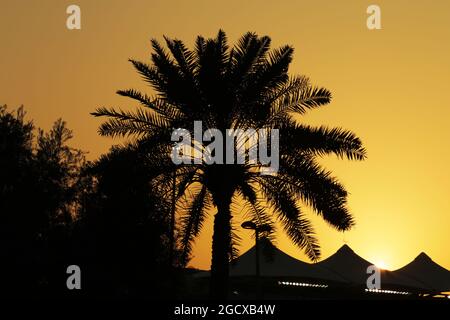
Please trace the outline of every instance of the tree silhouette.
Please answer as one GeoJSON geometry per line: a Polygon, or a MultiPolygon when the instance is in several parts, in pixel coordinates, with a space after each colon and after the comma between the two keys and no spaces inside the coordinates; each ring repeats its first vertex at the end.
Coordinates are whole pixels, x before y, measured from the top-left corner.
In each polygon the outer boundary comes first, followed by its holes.
{"type": "MultiPolygon", "coordinates": [[[[232,203],[237,195],[245,200],[255,221],[274,226],[274,217],[278,218],[291,240],[306,252],[313,261],[319,257],[319,246],[310,223],[304,215],[299,204],[299,200],[311,207],[333,227],[339,230],[348,230],[354,222],[346,203],[347,192],[337,180],[317,163],[317,158],[331,154],[354,160],[362,160],[367,156],[359,138],[351,132],[340,128],[314,127],[299,124],[300,117],[308,110],[330,103],[331,94],[327,89],[314,87],[305,76],[288,77],[288,69],[294,50],[289,44],[270,51],[271,39],[266,36],[260,37],[253,33],[244,34],[234,47],[230,49],[224,32],[220,30],[216,38],[212,39],[197,37],[194,51],[189,50],[181,40],[164,38],[170,53],[156,40],[151,41],[153,51],[150,65],[134,60],[130,60],[143,79],[156,91],[156,95],[152,97],[134,90],[121,90],[116,93],[139,101],[145,107],[132,111],[98,108],[92,115],[110,118],[99,127],[99,134],[106,136],[121,136],[134,135],[148,146],[148,152],[161,161],[166,171],[160,176],[171,177],[166,173],[169,169],[176,170],[179,199],[191,190],[190,205],[179,218],[181,243],[188,254],[193,239],[199,234],[210,204],[215,207],[211,270],[211,292],[213,296],[223,298],[227,296],[228,265],[236,237],[233,225],[232,203]],[[225,138],[227,129],[280,129],[280,169],[275,175],[260,175],[261,165],[247,161],[243,164],[208,164],[203,160],[199,164],[171,166],[167,165],[172,146],[171,135],[174,128],[184,128],[193,133],[194,122],[202,120],[203,130],[217,128],[225,138]],[[262,198],[268,203],[272,210],[263,210],[262,198]]],[[[207,146],[201,141],[195,141],[193,147],[207,151],[207,146]]],[[[225,159],[227,151],[225,147],[222,153],[225,159]]]]}
{"type": "Polygon", "coordinates": [[[0,270],[4,277],[1,295],[12,296],[51,297],[141,297],[166,298],[178,296],[183,288],[184,273],[182,268],[188,260],[181,261],[179,251],[173,251],[174,261],[168,261],[172,253],[168,245],[170,236],[169,223],[170,199],[166,196],[170,191],[161,184],[159,179],[161,164],[155,165],[142,149],[147,147],[143,144],[131,144],[113,147],[110,152],[93,162],[87,162],[83,152],[68,145],[72,135],[63,120],[57,120],[49,131],[36,130],[32,122],[25,119],[25,113],[22,107],[15,112],[7,110],[6,106],[0,106],[0,261],[0,270]],[[66,290],[66,268],[72,264],[78,264],[82,270],[82,292],[66,290]],[[172,263],[180,268],[172,269],[172,263]]]}
{"type": "MultiPolygon", "coordinates": [[[[155,176],[154,167],[145,154],[139,151],[139,145],[129,144],[124,146],[114,146],[110,151],[85,168],[85,173],[95,181],[91,192],[86,194],[76,227],[75,242],[77,246],[77,257],[85,263],[88,276],[87,289],[92,296],[133,297],[143,297],[150,296],[159,298],[176,296],[173,277],[177,275],[177,271],[171,268],[169,241],[170,230],[169,225],[170,199],[164,196],[161,189],[152,182],[155,176]]],[[[180,256],[176,252],[175,257],[180,256]]]]}
{"type": "Polygon", "coordinates": [[[1,106],[0,111],[0,211],[1,218],[0,235],[2,267],[6,276],[4,292],[14,295],[35,294],[49,286],[51,270],[55,263],[62,263],[67,252],[60,250],[51,256],[53,243],[62,243],[62,237],[55,238],[53,242],[49,240],[56,229],[63,229],[65,234],[76,213],[76,205],[80,187],[78,176],[79,171],[84,162],[84,154],[80,151],[66,146],[73,135],[62,120],[57,120],[51,130],[47,132],[40,130],[35,138],[33,122],[25,120],[25,113],[22,107],[15,112],[8,112],[6,106],[1,106]]]}

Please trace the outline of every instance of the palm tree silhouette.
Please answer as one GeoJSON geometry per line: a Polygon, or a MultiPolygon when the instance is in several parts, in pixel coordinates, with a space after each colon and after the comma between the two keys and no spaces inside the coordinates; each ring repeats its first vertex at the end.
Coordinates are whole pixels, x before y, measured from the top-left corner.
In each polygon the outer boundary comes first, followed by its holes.
{"type": "MultiPolygon", "coordinates": [[[[311,207],[333,227],[342,231],[352,227],[354,220],[347,207],[347,193],[344,187],[328,172],[317,163],[317,157],[333,154],[341,158],[364,160],[367,154],[359,138],[353,133],[340,128],[312,127],[296,122],[306,111],[330,103],[331,93],[326,89],[312,86],[306,76],[288,77],[288,67],[292,60],[293,48],[288,45],[270,50],[271,39],[266,36],[260,37],[253,33],[245,33],[233,48],[228,47],[226,35],[221,29],[216,38],[208,39],[198,36],[193,51],[189,50],[182,41],[164,38],[170,54],[155,40],[150,41],[154,51],[151,56],[152,65],[130,60],[142,77],[156,92],[154,98],[134,90],[121,90],[116,93],[139,101],[144,107],[132,112],[98,107],[93,116],[105,116],[110,118],[99,127],[99,134],[106,136],[120,136],[135,135],[148,152],[160,159],[161,175],[170,184],[171,173],[176,169],[177,183],[177,194],[180,199],[188,194],[189,204],[179,215],[179,242],[187,255],[190,251],[193,239],[198,235],[211,205],[215,207],[211,270],[211,294],[217,298],[226,298],[227,292],[229,263],[237,238],[233,225],[234,214],[232,205],[238,196],[244,200],[251,218],[258,223],[270,225],[274,231],[274,218],[278,218],[290,239],[314,261],[320,256],[320,248],[311,225],[301,210],[298,200],[311,207]],[[196,120],[202,121],[204,130],[217,127],[224,135],[228,128],[279,129],[279,172],[271,175],[261,175],[259,171],[261,165],[247,162],[243,164],[207,164],[203,161],[190,165],[170,165],[170,154],[173,144],[170,139],[173,128],[184,128],[193,133],[193,125],[196,120]],[[264,210],[262,199],[268,204],[271,210],[264,210]]],[[[200,141],[194,141],[195,147],[204,150],[206,146],[200,141]]]]}

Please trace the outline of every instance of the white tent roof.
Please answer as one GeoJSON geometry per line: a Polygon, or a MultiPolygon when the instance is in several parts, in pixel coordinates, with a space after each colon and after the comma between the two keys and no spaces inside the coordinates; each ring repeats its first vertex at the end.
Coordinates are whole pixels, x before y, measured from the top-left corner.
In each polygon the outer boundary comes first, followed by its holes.
{"type": "MultiPolygon", "coordinates": [[[[364,259],[358,255],[347,245],[343,245],[337,252],[326,259],[317,263],[317,265],[338,275],[350,284],[355,285],[366,286],[367,279],[371,275],[366,272],[369,266],[374,264],[364,259]]],[[[404,275],[385,270],[381,270],[381,288],[392,287],[429,289],[428,287],[419,282],[404,275]]]]}
{"type": "MultiPolygon", "coordinates": [[[[321,268],[314,264],[307,263],[299,260],[288,255],[274,246],[269,242],[261,241],[259,262],[260,260],[260,274],[264,277],[294,277],[308,279],[314,279],[328,281],[342,282],[343,279],[325,269],[321,268]],[[265,249],[270,253],[270,255],[264,254],[265,249]]],[[[230,271],[230,276],[254,276],[256,273],[256,251],[255,246],[239,257],[231,264],[230,271]]]]}
{"type": "Polygon", "coordinates": [[[354,284],[366,284],[366,281],[369,275],[367,273],[367,268],[372,264],[356,254],[348,245],[343,245],[338,251],[329,257],[317,263],[317,265],[331,272],[340,276],[346,282],[354,284]]]}
{"type": "MultiPolygon", "coordinates": [[[[290,256],[272,245],[269,241],[261,240],[260,245],[260,256],[259,258],[260,272],[261,277],[278,277],[282,278],[291,277],[305,280],[309,280],[325,282],[344,282],[342,278],[335,274],[314,264],[307,263],[290,256]],[[265,251],[269,253],[265,255],[265,251]]],[[[256,276],[256,249],[254,245],[253,247],[237,258],[230,264],[230,277],[256,276]]],[[[199,278],[208,277],[211,273],[208,271],[196,273],[194,277],[199,278]]]]}
{"type": "Polygon", "coordinates": [[[431,289],[431,290],[441,292],[450,291],[450,271],[444,268],[433,261],[429,256],[422,252],[411,262],[405,266],[397,270],[393,271],[394,274],[412,279],[420,283],[423,287],[431,289]]]}
{"type": "MultiPolygon", "coordinates": [[[[267,241],[260,241],[260,273],[262,277],[292,277],[323,282],[331,282],[366,287],[366,283],[369,276],[366,269],[373,264],[356,254],[348,245],[344,245],[335,253],[322,261],[313,264],[304,262],[290,256],[277,248],[267,241]],[[270,257],[263,253],[266,249],[271,252],[270,257]]],[[[402,268],[394,271],[381,270],[381,288],[391,288],[416,289],[441,292],[450,291],[450,272],[432,261],[425,253],[421,253],[415,260],[402,268]]],[[[230,267],[230,277],[255,276],[256,271],[255,255],[256,251],[255,246],[233,261],[230,267]]],[[[197,273],[194,277],[209,277],[209,271],[197,273]]]]}

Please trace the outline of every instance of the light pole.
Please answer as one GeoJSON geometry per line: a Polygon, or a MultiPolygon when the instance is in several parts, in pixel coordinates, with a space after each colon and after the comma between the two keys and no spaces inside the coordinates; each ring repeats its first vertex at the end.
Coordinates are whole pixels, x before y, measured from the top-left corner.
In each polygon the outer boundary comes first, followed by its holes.
{"type": "Polygon", "coordinates": [[[267,232],[271,230],[271,228],[268,224],[257,225],[252,221],[246,221],[241,224],[241,228],[253,230],[255,231],[255,265],[257,288],[257,298],[261,297],[261,290],[260,269],[260,262],[259,255],[260,257],[259,248],[259,234],[262,232],[267,232]]]}
{"type": "Polygon", "coordinates": [[[172,187],[171,207],[170,228],[170,235],[169,239],[170,245],[169,259],[170,267],[173,268],[174,266],[174,261],[175,239],[175,224],[176,202],[176,171],[174,171],[172,177],[172,187]]]}

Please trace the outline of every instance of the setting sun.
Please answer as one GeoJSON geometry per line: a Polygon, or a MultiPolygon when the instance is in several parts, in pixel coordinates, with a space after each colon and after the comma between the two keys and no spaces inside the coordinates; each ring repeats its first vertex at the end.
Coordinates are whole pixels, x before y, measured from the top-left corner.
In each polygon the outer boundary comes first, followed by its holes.
{"type": "Polygon", "coordinates": [[[381,260],[379,260],[375,262],[375,264],[377,268],[385,270],[389,268],[387,268],[387,263],[386,265],[385,261],[381,260]]]}

